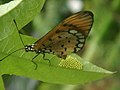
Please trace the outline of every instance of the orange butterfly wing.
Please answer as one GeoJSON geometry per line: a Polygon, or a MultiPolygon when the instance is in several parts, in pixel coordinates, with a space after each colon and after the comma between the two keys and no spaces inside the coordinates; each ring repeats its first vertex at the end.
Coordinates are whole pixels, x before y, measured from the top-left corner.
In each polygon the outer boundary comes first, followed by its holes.
{"type": "Polygon", "coordinates": [[[52,53],[60,57],[65,59],[67,55],[73,52],[75,53],[82,49],[85,43],[86,37],[87,37],[90,30],[92,26],[93,22],[93,16],[92,12],[88,11],[81,11],[79,12],[74,14],[66,19],[57,26],[52,30],[46,34],[43,38],[40,39],[36,42],[35,43],[34,49],[39,50],[40,50],[44,53],[52,53]]]}

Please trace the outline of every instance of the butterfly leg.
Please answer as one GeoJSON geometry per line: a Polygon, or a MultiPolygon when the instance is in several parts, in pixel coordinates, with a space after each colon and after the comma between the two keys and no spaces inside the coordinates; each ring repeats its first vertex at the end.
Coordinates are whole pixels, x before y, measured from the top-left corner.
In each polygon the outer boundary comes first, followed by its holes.
{"type": "Polygon", "coordinates": [[[34,61],[34,59],[40,54],[38,54],[34,56],[31,61],[35,64],[35,70],[36,70],[38,66],[34,61]]]}
{"type": "Polygon", "coordinates": [[[51,63],[49,59],[45,58],[45,53],[41,53],[43,54],[43,59],[48,61],[49,62],[49,66],[51,66],[51,63]]]}

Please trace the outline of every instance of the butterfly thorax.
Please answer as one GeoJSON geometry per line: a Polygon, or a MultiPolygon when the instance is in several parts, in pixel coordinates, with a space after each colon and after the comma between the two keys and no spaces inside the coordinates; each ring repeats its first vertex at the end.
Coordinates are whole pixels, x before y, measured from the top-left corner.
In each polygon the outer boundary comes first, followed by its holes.
{"type": "Polygon", "coordinates": [[[40,53],[42,51],[38,50],[37,50],[33,47],[35,47],[35,44],[30,44],[32,45],[25,45],[25,51],[27,52],[31,51],[29,52],[34,52],[38,53],[39,52],[40,53]]]}

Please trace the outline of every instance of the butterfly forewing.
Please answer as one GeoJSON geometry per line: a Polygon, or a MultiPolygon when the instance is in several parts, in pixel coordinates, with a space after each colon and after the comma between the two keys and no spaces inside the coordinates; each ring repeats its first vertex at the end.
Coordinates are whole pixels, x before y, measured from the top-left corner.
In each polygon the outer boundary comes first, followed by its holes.
{"type": "Polygon", "coordinates": [[[86,37],[87,37],[90,30],[92,26],[93,22],[93,16],[92,12],[88,11],[80,11],[82,12],[77,12],[79,13],[74,14],[66,19],[57,26],[43,37],[43,38],[40,39],[36,42],[35,43],[34,49],[42,51],[44,53],[52,53],[62,58],[66,58],[67,55],[73,52],[75,53],[82,49],[85,43],[86,37]]]}

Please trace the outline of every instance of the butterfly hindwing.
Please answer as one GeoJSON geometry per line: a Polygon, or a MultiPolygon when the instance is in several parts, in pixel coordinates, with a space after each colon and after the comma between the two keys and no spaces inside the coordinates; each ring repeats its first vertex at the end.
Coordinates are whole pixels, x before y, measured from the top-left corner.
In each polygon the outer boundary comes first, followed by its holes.
{"type": "Polygon", "coordinates": [[[79,12],[75,14],[74,14],[66,19],[57,26],[52,30],[46,34],[43,38],[39,39],[35,44],[37,45],[33,48],[41,50],[46,53],[52,53],[62,58],[66,58],[67,55],[73,52],[75,53],[82,49],[85,43],[86,37],[87,37],[90,30],[92,26],[93,22],[93,16],[92,12],[88,11],[83,11],[79,12]]]}

